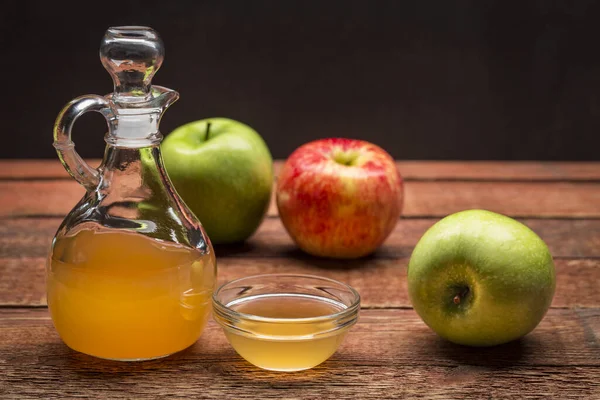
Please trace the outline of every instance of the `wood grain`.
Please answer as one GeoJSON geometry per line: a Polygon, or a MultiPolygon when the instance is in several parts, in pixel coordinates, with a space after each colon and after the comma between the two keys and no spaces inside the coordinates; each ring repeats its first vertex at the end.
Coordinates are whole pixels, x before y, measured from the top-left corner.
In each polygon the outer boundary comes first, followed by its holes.
{"type": "MultiPolygon", "coordinates": [[[[64,168],[57,157],[56,159],[32,159],[0,160],[0,179],[20,180],[41,179],[71,179],[69,175],[64,168]]],[[[90,159],[86,160],[91,166],[96,167],[100,164],[101,159],[90,159]]]]}
{"type": "Polygon", "coordinates": [[[457,161],[398,161],[397,165],[400,172],[407,180],[482,180],[505,181],[525,180],[562,181],[595,180],[600,179],[600,165],[596,162],[528,162],[524,161],[514,162],[490,161],[471,161],[467,162],[457,161]]]}
{"type": "Polygon", "coordinates": [[[360,320],[333,358],[313,370],[295,374],[279,374],[260,370],[241,360],[229,346],[219,327],[211,321],[200,341],[187,350],[165,359],[140,363],[115,363],[96,359],[71,351],[62,343],[53,328],[45,304],[45,264],[50,241],[65,214],[75,205],[84,192],[55,160],[14,161],[0,160],[0,398],[71,398],[75,397],[122,398],[193,397],[212,399],[297,398],[320,399],[393,398],[523,398],[600,399],[600,177],[600,163],[490,162],[397,162],[406,182],[405,218],[401,219],[388,240],[374,255],[357,261],[338,261],[313,258],[298,251],[279,220],[274,205],[256,234],[243,245],[217,246],[220,283],[251,274],[275,272],[292,272],[322,275],[349,283],[361,292],[363,309],[360,320]],[[447,214],[467,208],[484,208],[519,218],[545,240],[556,259],[557,289],[552,307],[537,329],[519,341],[488,349],[475,349],[452,345],[433,334],[411,308],[406,285],[406,268],[413,247],[428,227],[447,214]]]}
{"type": "MultiPolygon", "coordinates": [[[[368,308],[404,308],[412,306],[408,297],[406,278],[408,258],[392,259],[367,259],[350,262],[312,258],[301,254],[293,253],[283,257],[257,258],[240,258],[224,257],[218,259],[219,284],[249,275],[269,273],[294,273],[318,275],[342,281],[356,288],[361,294],[362,306],[368,308]]],[[[0,306],[42,306],[46,305],[45,292],[45,273],[46,257],[0,258],[0,306]]],[[[600,303],[600,291],[597,286],[600,281],[600,259],[560,259],[555,261],[557,276],[557,288],[552,306],[556,308],[573,307],[597,307],[600,303]]]]}
{"type": "Polygon", "coordinates": [[[85,193],[84,189],[72,180],[54,180],[50,181],[0,181],[0,217],[9,216],[26,216],[30,215],[59,216],[65,217],[81,198],[85,193]]]}
{"type": "MultiPolygon", "coordinates": [[[[516,180],[573,181],[600,180],[600,165],[595,162],[548,162],[526,161],[507,162],[497,161],[423,161],[398,161],[397,166],[404,179],[409,180],[489,180],[512,181],[516,180]]],[[[69,176],[57,159],[50,159],[46,160],[0,160],[0,179],[69,179],[69,176]]],[[[283,164],[283,160],[275,160],[274,169],[277,174],[283,164]]],[[[90,165],[96,166],[100,163],[99,159],[87,160],[90,165]]]]}
{"type": "MultiPolygon", "coordinates": [[[[401,220],[387,242],[372,256],[361,260],[345,261],[325,260],[311,257],[300,252],[283,229],[281,222],[275,218],[267,218],[256,233],[247,243],[230,246],[216,246],[221,282],[252,274],[272,272],[292,272],[325,275],[347,282],[361,291],[364,305],[368,307],[410,307],[406,292],[405,276],[408,259],[414,246],[424,231],[437,220],[401,220]]],[[[556,260],[558,285],[554,307],[582,306],[589,307],[600,304],[600,293],[597,284],[600,280],[599,260],[600,220],[523,220],[531,227],[549,244],[552,253],[560,258],[556,260]]],[[[0,282],[0,305],[45,305],[44,269],[51,239],[61,221],[57,218],[16,218],[4,220],[0,227],[0,276],[4,277],[0,282]]]]}
{"type": "MultiPolygon", "coordinates": [[[[547,244],[554,257],[587,258],[600,257],[600,220],[563,220],[541,219],[522,219],[520,220],[536,232],[547,244]]],[[[48,253],[50,242],[63,218],[8,218],[0,220],[0,257],[45,257],[48,253]]],[[[277,257],[295,253],[297,248],[278,218],[266,218],[253,236],[243,244],[214,246],[218,257],[277,257]]],[[[409,257],[413,248],[425,231],[439,219],[401,219],[387,240],[376,252],[372,258],[390,258],[409,257]]]]}
{"type": "Polygon", "coordinates": [[[413,217],[418,216],[431,216],[442,217],[452,213],[468,209],[485,209],[514,217],[568,217],[593,218],[600,217],[600,184],[588,183],[536,183],[492,182],[407,182],[406,189],[405,210],[404,215],[413,217]]]}
{"type": "Polygon", "coordinates": [[[69,350],[60,340],[53,328],[46,310],[0,310],[0,396],[7,398],[73,397],[82,396],[121,398],[141,398],[169,396],[199,397],[208,399],[293,398],[334,398],[338,399],[423,397],[438,399],[459,398],[521,398],[538,395],[560,398],[597,398],[600,394],[600,387],[597,377],[600,370],[600,338],[599,309],[579,313],[575,310],[551,310],[536,330],[521,340],[497,347],[480,349],[457,346],[444,341],[431,332],[412,310],[363,310],[359,321],[334,356],[317,368],[300,373],[276,373],[260,370],[240,359],[228,344],[219,327],[211,320],[199,342],[184,351],[165,359],[138,363],[119,363],[95,359],[69,350]]]}
{"type": "MultiPolygon", "coordinates": [[[[455,212],[468,209],[481,208],[516,217],[539,217],[600,218],[600,183],[539,182],[423,182],[405,182],[406,194],[403,215],[409,217],[442,217],[455,212]]],[[[65,216],[84,194],[84,190],[73,180],[55,180],[53,181],[0,181],[0,217],[13,216],[65,216]]],[[[276,205],[272,202],[268,214],[272,216],[277,215],[276,205]]]]}
{"type": "MultiPolygon", "coordinates": [[[[447,181],[406,181],[405,186],[405,195],[402,216],[410,218],[443,217],[456,212],[471,209],[485,209],[513,217],[528,218],[600,218],[600,183],[564,182],[493,182],[447,181]]],[[[273,217],[278,215],[274,190],[268,214],[273,217]]]]}
{"type": "MultiPolygon", "coordinates": [[[[439,338],[427,327],[413,310],[362,310],[358,324],[352,328],[344,347],[352,352],[344,355],[343,359],[366,365],[381,366],[390,365],[431,365],[455,366],[463,362],[470,365],[503,365],[508,363],[512,365],[591,366],[600,367],[600,308],[581,310],[551,309],[536,329],[522,340],[503,346],[488,348],[475,348],[453,345],[439,338]]],[[[12,346],[21,346],[26,354],[28,346],[41,344],[39,356],[43,356],[44,344],[50,344],[63,354],[69,353],[76,354],[63,345],[52,325],[47,309],[0,309],[0,336],[4,338],[0,345],[0,357],[6,356],[12,346]]],[[[223,361],[239,359],[234,351],[230,349],[219,326],[211,319],[202,338],[196,345],[206,349],[206,353],[197,353],[195,357],[211,360],[221,357],[222,350],[227,350],[223,361]]],[[[90,357],[84,357],[93,363],[109,364],[127,369],[128,363],[107,362],[90,357]]],[[[161,364],[159,360],[147,364],[161,364]]]]}
{"type": "MultiPolygon", "coordinates": [[[[518,219],[529,227],[545,241],[554,257],[586,257],[591,258],[600,257],[600,220],[579,219],[573,220],[543,219],[518,219]]],[[[266,218],[257,231],[246,243],[226,246],[216,246],[217,256],[262,257],[283,255],[295,252],[297,248],[281,222],[279,218],[266,218]]],[[[409,257],[414,247],[427,229],[437,222],[439,218],[416,219],[401,219],[385,242],[374,254],[373,258],[388,258],[409,257]]],[[[0,227],[0,250],[3,246],[2,231],[0,227]]],[[[19,228],[15,228],[15,232],[24,232],[19,228]]]]}

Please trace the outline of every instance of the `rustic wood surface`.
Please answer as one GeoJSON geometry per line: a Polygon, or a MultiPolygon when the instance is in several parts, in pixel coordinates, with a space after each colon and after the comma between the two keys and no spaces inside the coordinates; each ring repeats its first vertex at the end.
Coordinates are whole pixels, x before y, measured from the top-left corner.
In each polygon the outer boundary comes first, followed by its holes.
{"type": "MultiPolygon", "coordinates": [[[[434,181],[406,181],[405,186],[406,193],[405,197],[403,215],[408,218],[423,217],[442,217],[458,211],[485,206],[489,210],[517,217],[572,218],[600,218],[600,194],[597,189],[599,183],[591,182],[520,182],[434,181]]],[[[74,205],[73,200],[81,198],[85,190],[72,180],[32,180],[14,180],[0,181],[0,191],[5,202],[0,210],[0,217],[13,216],[65,216],[74,205]],[[44,193],[44,201],[40,201],[39,193],[44,193]]],[[[268,211],[268,216],[277,216],[277,211],[274,201],[268,211]]]]}
{"type": "Polygon", "coordinates": [[[276,272],[300,272],[327,276],[350,283],[360,291],[363,300],[360,320],[337,353],[320,367],[300,373],[273,373],[257,369],[237,356],[214,321],[209,324],[201,339],[189,349],[163,360],[138,363],[117,363],[95,359],[69,350],[60,340],[52,326],[45,304],[44,269],[49,245],[59,223],[84,192],[55,161],[0,161],[0,398],[134,398],[187,397],[217,399],[294,398],[322,399],[411,398],[547,398],[600,399],[600,163],[402,162],[397,163],[406,181],[405,216],[383,246],[374,255],[361,260],[341,262],[310,257],[297,250],[272,208],[256,234],[243,245],[217,246],[220,282],[255,273],[276,272]],[[406,291],[406,267],[413,247],[426,229],[448,213],[469,208],[488,209],[516,217],[537,232],[549,245],[557,266],[557,291],[550,311],[537,329],[519,341],[488,349],[475,349],[456,346],[439,339],[412,310],[406,291]]]}
{"type": "MultiPolygon", "coordinates": [[[[521,161],[517,162],[479,161],[464,162],[456,161],[397,161],[397,166],[406,180],[459,180],[524,181],[600,181],[600,170],[596,162],[541,162],[521,161]]],[[[46,160],[0,160],[0,179],[11,180],[36,179],[70,179],[68,174],[60,163],[46,160]]],[[[280,160],[276,160],[273,165],[276,174],[284,163],[280,160]]],[[[92,166],[98,166],[101,160],[97,159],[86,160],[92,166]]]]}

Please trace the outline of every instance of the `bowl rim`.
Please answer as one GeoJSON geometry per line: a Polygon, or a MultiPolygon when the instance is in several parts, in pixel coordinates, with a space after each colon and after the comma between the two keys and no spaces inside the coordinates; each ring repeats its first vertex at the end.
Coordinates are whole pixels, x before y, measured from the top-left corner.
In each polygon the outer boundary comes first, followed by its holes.
{"type": "MultiPolygon", "coordinates": [[[[329,278],[316,275],[292,273],[270,273],[268,274],[256,274],[238,278],[220,285],[214,292],[212,296],[212,302],[217,311],[234,318],[256,322],[277,324],[298,323],[313,323],[339,319],[343,320],[352,315],[354,320],[357,316],[360,309],[361,296],[358,291],[348,284],[329,278]],[[234,310],[221,302],[218,298],[219,293],[227,286],[235,284],[245,280],[261,278],[278,278],[292,278],[313,279],[332,283],[341,286],[352,294],[353,300],[351,304],[342,310],[333,313],[315,317],[285,318],[265,317],[241,312],[234,310]]],[[[222,324],[222,322],[217,320],[218,324],[222,324]]]]}

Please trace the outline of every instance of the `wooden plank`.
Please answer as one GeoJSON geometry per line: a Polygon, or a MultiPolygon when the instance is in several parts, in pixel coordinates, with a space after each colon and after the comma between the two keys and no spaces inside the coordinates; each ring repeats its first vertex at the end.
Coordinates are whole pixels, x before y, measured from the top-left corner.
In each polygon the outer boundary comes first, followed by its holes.
{"type": "MultiPolygon", "coordinates": [[[[278,219],[270,218],[264,221],[259,230],[248,242],[240,245],[215,247],[219,262],[221,282],[251,274],[270,272],[293,272],[326,275],[345,281],[357,287],[363,294],[363,304],[369,307],[405,307],[410,305],[406,296],[405,268],[412,249],[422,234],[436,220],[401,220],[387,242],[372,256],[365,259],[350,262],[344,261],[322,260],[302,254],[283,230],[281,223],[278,219]],[[377,286],[384,284],[393,289],[386,291],[377,286]]],[[[556,260],[558,275],[558,287],[554,307],[561,307],[577,305],[588,307],[600,304],[600,293],[597,289],[597,284],[600,280],[600,259],[587,259],[600,256],[600,220],[523,220],[530,226],[546,241],[555,257],[566,258],[556,260]]],[[[0,283],[0,304],[11,305],[45,305],[44,266],[51,239],[62,219],[19,218],[3,220],[0,226],[0,276],[6,277],[0,283]]]]}
{"type": "MultiPolygon", "coordinates": [[[[13,160],[0,160],[0,179],[9,179],[16,180],[21,179],[25,180],[36,179],[71,179],[69,175],[64,168],[58,159],[17,159],[13,160]]],[[[86,161],[92,166],[97,167],[100,163],[101,159],[91,159],[86,161]]]]}
{"type": "MultiPolygon", "coordinates": [[[[486,209],[515,217],[539,217],[550,218],[557,217],[600,218],[600,183],[496,182],[418,182],[406,182],[406,195],[403,215],[409,217],[442,217],[458,211],[476,208],[486,209]]],[[[54,181],[0,181],[0,217],[41,215],[62,216],[66,215],[84,194],[84,190],[73,180],[56,180],[54,181]]],[[[276,207],[273,201],[268,213],[272,216],[277,215],[276,207]]]]}
{"type": "MultiPolygon", "coordinates": [[[[591,258],[600,257],[600,220],[584,220],[518,219],[537,233],[547,244],[554,257],[584,257],[591,258]]],[[[284,227],[279,218],[267,218],[263,222],[256,233],[246,243],[224,246],[215,246],[218,256],[259,257],[298,255],[299,251],[284,227]]],[[[401,219],[383,245],[373,254],[371,258],[390,258],[409,257],[414,247],[426,230],[439,220],[435,219],[401,219]]],[[[2,247],[3,240],[0,232],[0,255],[2,247]]],[[[21,231],[18,227],[13,231],[21,231]]]]}
{"type": "MultiPolygon", "coordinates": [[[[398,161],[397,166],[405,180],[531,180],[554,181],[573,181],[600,180],[600,162],[556,162],[522,161],[420,161],[398,161]]],[[[57,159],[49,159],[45,160],[0,160],[0,179],[69,179],[68,175],[57,159]]],[[[274,167],[277,174],[283,164],[283,160],[275,160],[274,167]]],[[[93,166],[99,165],[100,159],[87,160],[93,166]]]]}
{"type": "Polygon", "coordinates": [[[259,370],[240,362],[232,364],[217,361],[199,362],[189,365],[180,360],[174,368],[169,364],[151,365],[144,368],[135,365],[120,373],[112,372],[119,368],[101,369],[86,367],[83,361],[75,361],[63,375],[52,369],[47,369],[38,374],[38,366],[31,369],[36,375],[26,376],[21,367],[12,375],[3,379],[7,384],[4,389],[0,388],[0,395],[7,399],[74,398],[144,399],[171,398],[195,398],[208,400],[237,399],[310,399],[331,400],[380,399],[409,399],[422,398],[435,400],[470,399],[558,399],[565,400],[598,399],[600,395],[597,383],[598,367],[521,367],[503,368],[497,371],[492,368],[467,366],[447,367],[433,366],[396,366],[376,367],[338,363],[335,358],[314,369],[297,373],[278,374],[259,370]]]}
{"type": "Polygon", "coordinates": [[[400,172],[407,180],[496,180],[500,181],[509,180],[575,181],[582,180],[600,180],[600,162],[556,162],[522,161],[510,162],[502,161],[400,161],[396,163],[400,172]]]}
{"type": "MultiPolygon", "coordinates": [[[[223,283],[249,275],[269,273],[294,273],[324,276],[344,282],[356,288],[361,295],[363,308],[401,308],[412,307],[409,299],[406,279],[408,258],[394,259],[368,259],[352,261],[345,261],[317,259],[310,257],[290,257],[283,258],[261,259],[251,260],[243,258],[238,259],[224,258],[219,259],[219,282],[223,283]]],[[[600,259],[588,260],[584,259],[562,260],[555,261],[557,276],[557,286],[552,307],[558,308],[571,307],[597,307],[600,303],[600,290],[598,290],[600,279],[600,259]]]]}
{"type": "Polygon", "coordinates": [[[188,349],[165,359],[138,363],[120,363],[96,359],[69,350],[60,340],[53,328],[46,310],[0,310],[0,395],[5,398],[36,398],[85,396],[119,398],[154,398],[173,395],[211,399],[236,398],[333,398],[337,399],[426,397],[438,399],[459,398],[522,398],[538,395],[555,398],[599,398],[600,388],[597,378],[600,371],[600,328],[597,322],[600,310],[594,309],[584,315],[572,310],[551,310],[538,328],[521,340],[491,348],[466,348],[443,341],[424,325],[412,310],[364,310],[358,323],[332,358],[314,369],[298,373],[277,373],[260,370],[242,360],[229,346],[220,328],[211,320],[199,341],[188,349]]]}
{"type": "Polygon", "coordinates": [[[484,209],[515,217],[600,217],[600,184],[584,183],[532,183],[492,182],[407,182],[406,187],[405,209],[404,216],[435,216],[442,217],[452,213],[468,209],[484,209]]]}
{"type": "MultiPolygon", "coordinates": [[[[411,306],[408,296],[406,278],[408,258],[392,259],[365,259],[353,261],[343,261],[318,259],[297,254],[291,254],[286,257],[253,258],[218,257],[218,266],[219,284],[249,275],[272,273],[294,273],[324,276],[344,282],[356,288],[361,294],[362,306],[368,308],[406,308],[411,306]]],[[[45,257],[0,258],[0,306],[42,306],[46,305],[45,292],[45,257]]],[[[596,307],[600,305],[600,291],[597,286],[600,281],[600,259],[560,259],[555,262],[557,274],[557,287],[552,307],[558,308],[571,307],[596,307]]]]}
{"type": "MultiPolygon", "coordinates": [[[[426,326],[413,310],[362,310],[358,324],[352,328],[345,345],[345,350],[352,350],[351,354],[347,354],[342,358],[368,365],[435,365],[454,366],[461,361],[473,365],[502,365],[508,362],[512,365],[600,366],[600,308],[586,310],[554,309],[550,310],[538,327],[523,339],[506,345],[489,348],[472,348],[454,345],[440,338],[426,326]],[[380,343],[384,341],[394,343],[380,343]]],[[[79,355],[63,345],[53,327],[47,309],[0,309],[0,344],[1,354],[5,354],[9,346],[54,343],[55,349],[63,354],[79,355]],[[27,331],[29,335],[18,335],[27,331]]],[[[229,347],[219,326],[211,319],[202,338],[196,345],[208,349],[213,348],[207,355],[199,354],[195,357],[212,359],[223,357],[223,361],[234,361],[239,358],[229,347]],[[227,354],[214,354],[214,350],[222,350],[227,346],[227,354]]],[[[104,361],[81,355],[91,362],[115,365],[129,365],[104,361]]],[[[157,360],[150,363],[161,363],[157,360]]]]}
{"type": "MultiPolygon", "coordinates": [[[[554,257],[589,258],[600,257],[600,220],[567,220],[521,219],[521,221],[535,231],[548,245],[554,257]]],[[[52,238],[63,218],[9,218],[0,220],[0,257],[43,257],[47,255],[52,238]]],[[[276,257],[288,255],[297,255],[298,250],[278,218],[266,218],[257,231],[249,240],[240,244],[215,246],[218,257],[276,257]]],[[[401,219],[386,241],[373,256],[373,258],[390,258],[409,257],[415,245],[427,229],[435,223],[438,219],[401,219]]]]}
{"type": "MultiPolygon", "coordinates": [[[[439,181],[447,180],[454,181],[460,180],[467,181],[555,181],[596,181],[600,179],[600,162],[553,162],[531,161],[439,161],[419,160],[417,161],[397,161],[396,165],[403,178],[408,181],[426,181],[430,180],[439,181]]],[[[278,160],[273,163],[277,175],[283,164],[283,160],[278,160]]]]}
{"type": "Polygon", "coordinates": [[[51,181],[0,181],[0,217],[11,216],[44,215],[66,216],[81,198],[85,194],[85,190],[73,180],[51,181]]]}
{"type": "MultiPolygon", "coordinates": [[[[485,209],[513,217],[528,218],[600,218],[600,183],[578,183],[518,182],[454,182],[406,181],[405,186],[405,197],[402,215],[410,218],[443,217],[456,212],[471,209],[485,209]]],[[[268,212],[268,216],[278,216],[274,194],[268,212]]]]}

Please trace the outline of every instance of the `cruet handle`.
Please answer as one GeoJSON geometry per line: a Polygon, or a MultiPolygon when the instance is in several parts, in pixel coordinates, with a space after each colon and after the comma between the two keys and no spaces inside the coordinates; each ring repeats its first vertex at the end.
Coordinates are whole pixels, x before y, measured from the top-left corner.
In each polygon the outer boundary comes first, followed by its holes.
{"type": "Polygon", "coordinates": [[[59,114],[54,125],[54,146],[61,162],[67,171],[74,179],[88,190],[93,190],[97,188],[100,182],[100,174],[98,170],[88,165],[79,155],[75,150],[75,145],[71,139],[71,132],[74,124],[78,117],[87,112],[93,111],[98,112],[104,115],[108,123],[113,116],[108,100],[102,96],[96,95],[84,95],[73,100],[64,107],[59,114]]]}

